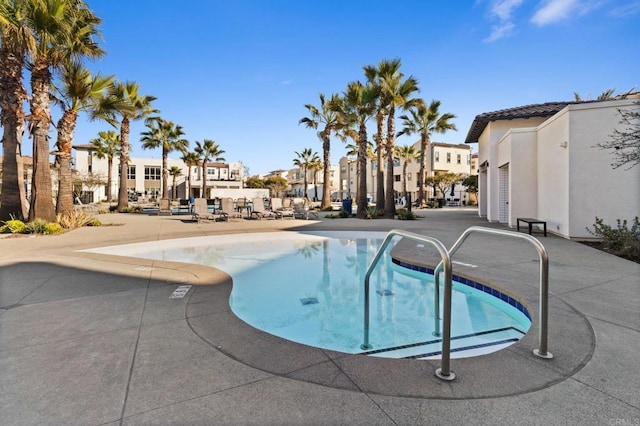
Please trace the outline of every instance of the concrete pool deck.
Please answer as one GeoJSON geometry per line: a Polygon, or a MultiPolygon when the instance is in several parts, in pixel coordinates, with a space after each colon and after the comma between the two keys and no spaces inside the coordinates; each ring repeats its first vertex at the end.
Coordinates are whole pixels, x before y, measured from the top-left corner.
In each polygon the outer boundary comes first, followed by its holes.
{"type": "MultiPolygon", "coordinates": [[[[419,210],[420,220],[412,221],[351,219],[234,221],[227,223],[191,223],[188,216],[98,215],[107,226],[79,229],[60,236],[0,237],[0,416],[5,424],[439,424],[580,424],[631,425],[640,424],[640,265],[552,235],[546,238],[536,234],[549,252],[550,296],[549,347],[553,360],[539,360],[530,353],[538,345],[535,326],[521,342],[497,353],[470,359],[452,359],[451,368],[458,376],[454,382],[441,382],[432,374],[439,361],[382,360],[309,348],[259,332],[236,319],[226,304],[231,282],[229,276],[212,268],[77,252],[84,249],[137,242],[219,234],[287,230],[378,230],[403,229],[435,237],[449,247],[467,227],[475,225],[506,229],[503,225],[489,224],[470,209],[419,210]],[[195,284],[184,299],[169,299],[170,294],[181,284],[195,284]]],[[[474,276],[516,293],[536,312],[538,277],[537,252],[522,241],[486,236],[471,237],[455,257],[454,272],[474,276]]],[[[403,255],[413,256],[412,247],[406,247],[403,255]]]]}

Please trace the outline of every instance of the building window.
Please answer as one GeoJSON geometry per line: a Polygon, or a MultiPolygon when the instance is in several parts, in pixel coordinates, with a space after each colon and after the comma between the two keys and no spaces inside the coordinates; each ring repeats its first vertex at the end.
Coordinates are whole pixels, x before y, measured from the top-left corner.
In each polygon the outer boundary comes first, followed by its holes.
{"type": "Polygon", "coordinates": [[[400,160],[396,158],[395,159],[394,157],[393,162],[394,167],[399,167],[400,165],[400,160]]]}
{"type": "Polygon", "coordinates": [[[161,167],[154,166],[152,167],[147,166],[146,168],[145,166],[145,180],[161,180],[161,167]]]}
{"type": "Polygon", "coordinates": [[[407,181],[412,181],[412,178],[410,173],[408,173],[407,176],[407,181]]]}
{"type": "Polygon", "coordinates": [[[467,156],[467,165],[470,165],[470,157],[471,157],[469,153],[467,156]]]}
{"type": "Polygon", "coordinates": [[[451,163],[451,153],[447,153],[446,156],[446,161],[447,163],[451,163]]]}
{"type": "Polygon", "coordinates": [[[457,164],[461,164],[461,154],[457,154],[457,164]]]}
{"type": "Polygon", "coordinates": [[[127,169],[127,179],[130,180],[135,180],[136,178],[136,166],[134,165],[129,165],[127,169]]]}
{"type": "Polygon", "coordinates": [[[435,162],[439,162],[439,152],[436,151],[435,154],[435,162]]]}
{"type": "Polygon", "coordinates": [[[401,175],[394,175],[395,181],[396,182],[401,182],[401,175]]]}

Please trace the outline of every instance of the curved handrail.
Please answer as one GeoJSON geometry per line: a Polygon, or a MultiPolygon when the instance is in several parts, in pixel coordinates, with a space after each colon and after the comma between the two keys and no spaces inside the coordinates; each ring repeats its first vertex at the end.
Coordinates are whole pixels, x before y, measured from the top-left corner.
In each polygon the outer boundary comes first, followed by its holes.
{"type": "MultiPolygon", "coordinates": [[[[435,375],[441,379],[450,381],[455,379],[455,373],[450,370],[450,349],[451,327],[451,313],[452,283],[451,285],[452,269],[450,256],[444,245],[438,240],[434,238],[402,230],[392,229],[388,233],[367,270],[365,274],[364,284],[365,288],[364,302],[365,306],[364,321],[364,343],[360,346],[364,350],[368,350],[372,348],[369,342],[369,291],[370,285],[369,280],[372,272],[382,255],[394,236],[399,236],[410,239],[429,243],[437,249],[442,259],[439,265],[443,265],[445,276],[444,309],[443,328],[442,347],[441,368],[437,369],[435,375]]],[[[436,323],[439,318],[436,315],[436,323]]]]}
{"type": "MultiPolygon", "coordinates": [[[[547,359],[553,358],[553,355],[547,350],[548,330],[548,255],[543,245],[535,238],[527,234],[510,231],[477,226],[473,226],[464,231],[448,252],[451,257],[464,242],[470,234],[475,232],[513,237],[527,240],[533,244],[538,252],[540,261],[540,274],[539,319],[539,348],[532,351],[536,356],[547,359]]],[[[439,274],[442,270],[444,262],[440,262],[434,271],[436,289],[439,289],[439,274]]],[[[445,271],[445,280],[447,279],[445,271]]]]}

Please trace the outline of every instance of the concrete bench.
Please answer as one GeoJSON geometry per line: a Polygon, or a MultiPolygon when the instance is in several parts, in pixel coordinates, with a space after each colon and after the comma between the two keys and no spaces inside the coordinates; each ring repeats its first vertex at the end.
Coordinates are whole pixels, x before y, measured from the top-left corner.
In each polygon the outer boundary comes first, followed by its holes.
{"type": "Polygon", "coordinates": [[[520,229],[520,222],[524,222],[524,223],[528,224],[528,232],[531,236],[532,232],[532,229],[533,225],[543,225],[543,230],[545,238],[547,235],[547,226],[546,221],[538,220],[540,219],[530,218],[517,218],[517,230],[519,233],[520,229]]]}

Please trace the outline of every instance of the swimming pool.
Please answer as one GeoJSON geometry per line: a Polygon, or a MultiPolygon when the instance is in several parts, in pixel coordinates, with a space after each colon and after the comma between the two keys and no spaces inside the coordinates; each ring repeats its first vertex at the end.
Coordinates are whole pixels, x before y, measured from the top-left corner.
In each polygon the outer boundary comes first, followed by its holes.
{"type": "MultiPolygon", "coordinates": [[[[143,243],[93,250],[98,252],[151,259],[203,264],[223,270],[233,277],[233,288],[229,303],[234,314],[252,326],[280,337],[307,345],[348,353],[362,353],[364,294],[363,280],[366,269],[386,234],[377,232],[321,232],[307,233],[280,232],[229,235],[172,240],[166,246],[161,242],[143,243]]],[[[371,294],[370,355],[394,358],[439,358],[441,341],[434,333],[434,276],[394,263],[388,253],[371,276],[371,294]]],[[[454,283],[452,303],[452,357],[467,357],[496,351],[518,341],[529,329],[531,322],[523,305],[506,303],[504,295],[494,290],[465,279],[454,283]]]]}

